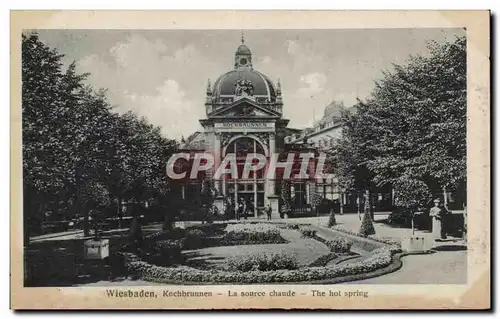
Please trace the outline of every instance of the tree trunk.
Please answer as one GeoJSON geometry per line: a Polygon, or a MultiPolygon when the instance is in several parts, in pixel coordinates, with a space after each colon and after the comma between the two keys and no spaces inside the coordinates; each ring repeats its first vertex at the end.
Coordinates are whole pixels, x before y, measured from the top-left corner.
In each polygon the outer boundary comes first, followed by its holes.
{"type": "Polygon", "coordinates": [[[89,212],[85,207],[84,212],[84,222],[83,220],[84,225],[83,225],[84,230],[84,234],[85,236],[89,236],[90,234],[89,216],[89,212]]]}
{"type": "Polygon", "coordinates": [[[368,193],[369,207],[370,205],[369,210],[373,221],[374,219],[374,203],[373,194],[371,189],[370,187],[367,191],[368,193]]]}
{"type": "Polygon", "coordinates": [[[446,190],[446,187],[443,186],[442,190],[443,192],[443,203],[446,208],[448,204],[448,198],[446,190]]]}
{"type": "Polygon", "coordinates": [[[344,194],[342,193],[340,193],[340,199],[339,203],[340,201],[339,214],[342,215],[343,215],[343,208],[344,202],[343,204],[344,194]]]}
{"type": "Polygon", "coordinates": [[[162,229],[165,231],[171,231],[173,228],[173,222],[171,217],[170,214],[166,213],[164,215],[164,219],[162,229]]]}
{"type": "Polygon", "coordinates": [[[371,215],[369,216],[372,216],[371,211],[371,199],[370,201],[371,196],[371,192],[369,188],[365,190],[364,203],[364,211],[365,215],[367,213],[371,215]]]}
{"type": "Polygon", "coordinates": [[[117,198],[117,206],[118,224],[118,228],[121,229],[122,229],[123,223],[123,219],[122,210],[120,206],[121,200],[118,196],[117,198]]]}
{"type": "Polygon", "coordinates": [[[358,213],[358,217],[360,221],[361,219],[361,213],[364,208],[364,202],[365,204],[363,192],[362,191],[358,191],[358,208],[357,206],[358,213]]]}
{"type": "Polygon", "coordinates": [[[415,235],[414,220],[414,211],[412,207],[410,210],[411,218],[411,222],[412,236],[415,235]]]}

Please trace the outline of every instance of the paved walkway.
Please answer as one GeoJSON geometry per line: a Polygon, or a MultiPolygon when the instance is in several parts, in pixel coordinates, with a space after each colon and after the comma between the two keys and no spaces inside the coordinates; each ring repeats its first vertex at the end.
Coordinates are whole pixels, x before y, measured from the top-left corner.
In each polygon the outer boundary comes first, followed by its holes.
{"type": "MultiPolygon", "coordinates": [[[[401,269],[393,273],[378,277],[364,280],[346,283],[347,284],[465,284],[467,281],[467,251],[464,250],[465,244],[463,240],[459,238],[449,238],[449,240],[435,245],[436,252],[424,255],[410,255],[402,258],[403,265],[401,269]]],[[[412,235],[411,229],[403,228],[394,228],[382,223],[375,222],[374,225],[377,236],[401,239],[412,235]]],[[[356,214],[336,215],[336,220],[340,226],[350,229],[358,232],[361,222],[356,214]]],[[[321,217],[319,218],[311,218],[308,222],[317,226],[323,226],[327,225],[328,217],[321,217]]],[[[416,230],[415,235],[431,238],[431,232],[416,230]]],[[[381,215],[375,215],[375,221],[380,221],[387,216],[383,214],[381,215]]],[[[304,223],[303,219],[295,219],[291,222],[297,222],[304,223]]]]}
{"type": "MultiPolygon", "coordinates": [[[[31,237],[29,242],[33,243],[46,241],[61,240],[88,239],[93,238],[93,235],[85,236],[82,230],[73,230],[64,232],[54,233],[31,237]]],[[[156,224],[152,224],[146,225],[141,227],[143,231],[156,231],[161,230],[161,224],[160,223],[156,224]]],[[[106,234],[122,232],[125,233],[129,231],[129,228],[124,228],[120,229],[114,229],[100,232],[104,235],[106,234]]]]}
{"type": "Polygon", "coordinates": [[[433,254],[423,255],[410,255],[402,258],[403,266],[400,270],[386,275],[374,278],[346,283],[347,284],[467,284],[467,251],[439,251],[433,254]]]}

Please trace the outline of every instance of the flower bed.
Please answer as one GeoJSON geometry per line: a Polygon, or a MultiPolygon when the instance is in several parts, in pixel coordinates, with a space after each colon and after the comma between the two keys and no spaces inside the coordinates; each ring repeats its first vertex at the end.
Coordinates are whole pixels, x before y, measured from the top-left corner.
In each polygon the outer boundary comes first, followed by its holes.
{"type": "Polygon", "coordinates": [[[225,229],[226,234],[224,235],[222,245],[239,245],[262,244],[274,244],[287,243],[287,241],[282,238],[278,227],[274,225],[261,223],[263,224],[230,224],[225,229]]]}
{"type": "Polygon", "coordinates": [[[374,235],[369,235],[366,237],[361,234],[361,233],[351,230],[351,229],[340,226],[333,226],[332,229],[345,233],[356,236],[366,238],[368,238],[374,241],[390,245],[401,245],[401,241],[390,237],[382,237],[374,235]]]}
{"type": "Polygon", "coordinates": [[[313,229],[307,228],[300,228],[300,232],[302,236],[302,237],[306,237],[315,238],[316,236],[317,231],[313,229]]]}
{"type": "Polygon", "coordinates": [[[340,237],[328,240],[318,236],[316,230],[309,229],[305,228],[300,230],[303,237],[309,237],[318,241],[326,245],[330,250],[333,253],[345,254],[350,252],[353,242],[344,238],[340,237]]]}
{"type": "Polygon", "coordinates": [[[283,269],[288,269],[290,270],[298,268],[298,262],[295,256],[290,254],[284,253],[274,253],[270,254],[260,253],[255,253],[247,255],[235,257],[230,257],[227,262],[227,269],[231,271],[243,271],[243,272],[255,270],[265,271],[283,269]]]}
{"type": "Polygon", "coordinates": [[[334,253],[330,253],[326,255],[324,255],[320,257],[310,264],[309,263],[309,267],[322,267],[326,266],[329,262],[338,258],[338,255],[334,253]]]}
{"type": "MultiPolygon", "coordinates": [[[[390,265],[393,260],[393,255],[399,251],[398,247],[391,246],[375,250],[364,260],[350,264],[336,265],[324,267],[308,267],[291,270],[283,270],[285,269],[266,271],[252,270],[244,272],[242,271],[202,270],[184,266],[174,268],[157,266],[138,260],[137,256],[130,254],[124,255],[125,263],[128,272],[134,274],[140,279],[158,282],[180,284],[213,283],[269,283],[322,282],[337,279],[336,281],[342,281],[340,277],[351,276],[350,280],[359,279],[351,277],[368,273],[379,270],[390,265]]],[[[398,268],[393,266],[391,270],[395,270],[398,268]]]]}
{"type": "Polygon", "coordinates": [[[225,229],[224,231],[227,232],[258,232],[277,231],[280,229],[277,225],[265,223],[240,223],[238,224],[228,224],[225,229]]]}
{"type": "MultiPolygon", "coordinates": [[[[325,243],[333,252],[319,258],[306,267],[298,268],[297,261],[291,256],[278,254],[268,255],[258,253],[254,255],[242,256],[235,258],[228,258],[227,269],[199,269],[183,265],[175,267],[148,263],[146,259],[142,260],[138,256],[128,253],[121,253],[128,273],[144,280],[156,282],[178,284],[192,284],[209,283],[213,284],[236,283],[240,284],[277,283],[297,283],[301,282],[314,283],[332,283],[363,279],[381,275],[398,269],[402,265],[399,259],[400,253],[400,248],[394,240],[389,240],[369,238],[361,238],[365,241],[377,240],[377,242],[391,245],[384,245],[380,248],[372,249],[363,258],[354,260],[350,263],[331,263],[332,260],[346,260],[353,257],[345,254],[350,250],[352,242],[343,238],[327,240],[317,236],[315,231],[310,232],[311,228],[301,227],[299,231],[304,235],[325,243]]],[[[267,236],[272,237],[279,233],[279,228],[289,228],[282,225],[260,224],[229,224],[225,229],[234,236],[250,236],[246,239],[261,240],[267,236]]],[[[160,232],[145,237],[145,239],[157,240],[168,236],[160,232]]],[[[156,246],[168,249],[177,242],[164,242],[156,246]]],[[[332,227],[334,229],[355,236],[360,236],[353,232],[349,232],[332,227]]],[[[201,235],[197,231],[191,233],[201,235]]],[[[187,229],[184,234],[190,233],[187,229]]]]}
{"type": "Polygon", "coordinates": [[[343,238],[335,238],[332,240],[328,240],[324,241],[324,243],[332,252],[339,253],[349,253],[350,250],[353,244],[353,242],[345,239],[343,238]]]}

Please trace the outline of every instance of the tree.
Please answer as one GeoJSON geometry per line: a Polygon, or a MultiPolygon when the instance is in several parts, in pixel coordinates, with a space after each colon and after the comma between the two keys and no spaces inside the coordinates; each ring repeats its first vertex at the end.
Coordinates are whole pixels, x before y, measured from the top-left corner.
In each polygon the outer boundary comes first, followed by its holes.
{"type": "MultiPolygon", "coordinates": [[[[427,194],[437,193],[445,189],[453,190],[463,189],[465,193],[466,169],[466,41],[464,37],[459,37],[454,41],[441,44],[429,42],[429,56],[412,56],[404,66],[394,65],[394,70],[384,72],[383,78],[377,82],[374,91],[366,101],[358,101],[353,112],[345,109],[342,113],[343,129],[341,138],[330,151],[341,188],[357,190],[360,195],[379,187],[390,185],[403,200],[398,203],[412,209],[418,206],[427,204],[427,194]]],[[[359,207],[367,207],[366,201],[360,196],[359,207]]],[[[372,195],[367,194],[368,203],[372,202],[372,195]]]]}
{"type": "MultiPolygon", "coordinates": [[[[109,192],[106,186],[95,180],[87,182],[80,190],[80,197],[83,202],[83,206],[85,211],[90,212],[86,215],[90,215],[92,217],[92,221],[94,228],[94,234],[95,238],[99,238],[100,232],[100,223],[103,217],[104,210],[110,205],[111,200],[109,196],[109,192]]],[[[89,224],[88,222],[85,231],[84,230],[85,235],[89,235],[89,224]]]]}
{"type": "Polygon", "coordinates": [[[62,55],[43,44],[35,32],[22,36],[22,121],[23,143],[23,190],[25,233],[27,238],[46,217],[45,211],[52,211],[51,219],[65,220],[83,216],[85,234],[89,234],[89,211],[99,211],[103,217],[110,212],[116,216],[121,201],[142,203],[146,202],[165,203],[170,191],[167,183],[165,167],[167,159],[176,151],[178,143],[162,136],[160,129],[150,124],[143,118],[139,119],[133,113],[115,114],[107,100],[105,90],[95,90],[84,83],[87,74],[77,74],[74,62],[63,71],[62,55]],[[116,209],[112,209],[113,203],[117,203],[116,209]],[[99,198],[104,194],[107,199],[99,198]]]}
{"type": "Polygon", "coordinates": [[[323,203],[323,197],[318,191],[317,187],[312,187],[314,188],[311,188],[310,198],[310,202],[312,209],[316,211],[316,215],[318,216],[320,215],[323,203]]]}
{"type": "Polygon", "coordinates": [[[292,209],[291,196],[291,184],[289,180],[282,180],[281,187],[281,209],[280,213],[281,215],[288,214],[290,213],[292,209]]]}
{"type": "Polygon", "coordinates": [[[335,212],[336,211],[332,210],[330,212],[328,223],[328,227],[330,228],[336,225],[337,225],[335,214],[335,212]]]}
{"type": "Polygon", "coordinates": [[[364,213],[362,222],[359,233],[366,237],[370,235],[374,235],[375,233],[375,228],[374,228],[372,215],[370,211],[370,205],[368,195],[369,197],[369,193],[368,189],[365,194],[364,205],[364,213]]]}
{"type": "Polygon", "coordinates": [[[414,230],[414,213],[422,207],[428,206],[432,199],[432,194],[427,185],[422,181],[410,179],[399,179],[394,186],[395,190],[395,204],[400,207],[403,207],[409,210],[410,215],[412,222],[412,233],[414,230]]]}
{"type": "Polygon", "coordinates": [[[202,221],[205,222],[211,222],[211,216],[214,199],[214,191],[210,182],[211,181],[207,179],[203,181],[201,192],[201,210],[203,215],[202,217],[202,221]]]}
{"type": "MultiPolygon", "coordinates": [[[[365,191],[369,191],[369,198],[371,198],[371,192],[376,186],[374,182],[374,175],[368,166],[369,160],[374,159],[375,153],[371,150],[373,129],[371,126],[371,119],[368,112],[369,106],[358,99],[356,105],[348,109],[344,108],[341,109],[341,120],[343,123],[341,138],[338,139],[327,148],[323,150],[327,155],[327,160],[325,166],[326,172],[334,174],[337,176],[339,188],[345,190],[353,190],[357,192],[359,205],[358,209],[359,213],[364,206],[363,198],[365,191]]],[[[373,219],[373,206],[369,200],[370,211],[373,219]]]]}
{"type": "Polygon", "coordinates": [[[433,42],[429,44],[430,53],[428,57],[421,56],[411,57],[406,66],[394,66],[394,72],[386,72],[384,78],[376,84],[376,88],[370,100],[366,103],[370,105],[368,112],[372,119],[371,126],[377,134],[369,148],[377,156],[368,161],[368,166],[374,174],[374,180],[377,184],[408,185],[418,185],[416,189],[423,189],[423,184],[432,193],[448,188],[455,189],[465,182],[466,174],[466,41],[464,37],[459,37],[454,42],[441,44],[433,42]]]}

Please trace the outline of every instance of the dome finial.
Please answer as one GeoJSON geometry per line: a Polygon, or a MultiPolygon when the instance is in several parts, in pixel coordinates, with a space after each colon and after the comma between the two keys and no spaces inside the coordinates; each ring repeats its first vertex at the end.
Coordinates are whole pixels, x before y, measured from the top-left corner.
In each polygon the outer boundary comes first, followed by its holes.
{"type": "Polygon", "coordinates": [[[241,34],[241,42],[243,45],[245,41],[244,37],[244,33],[242,29],[241,34]]]}
{"type": "Polygon", "coordinates": [[[207,93],[209,93],[210,92],[211,94],[211,84],[210,77],[207,82],[207,93]]]}

